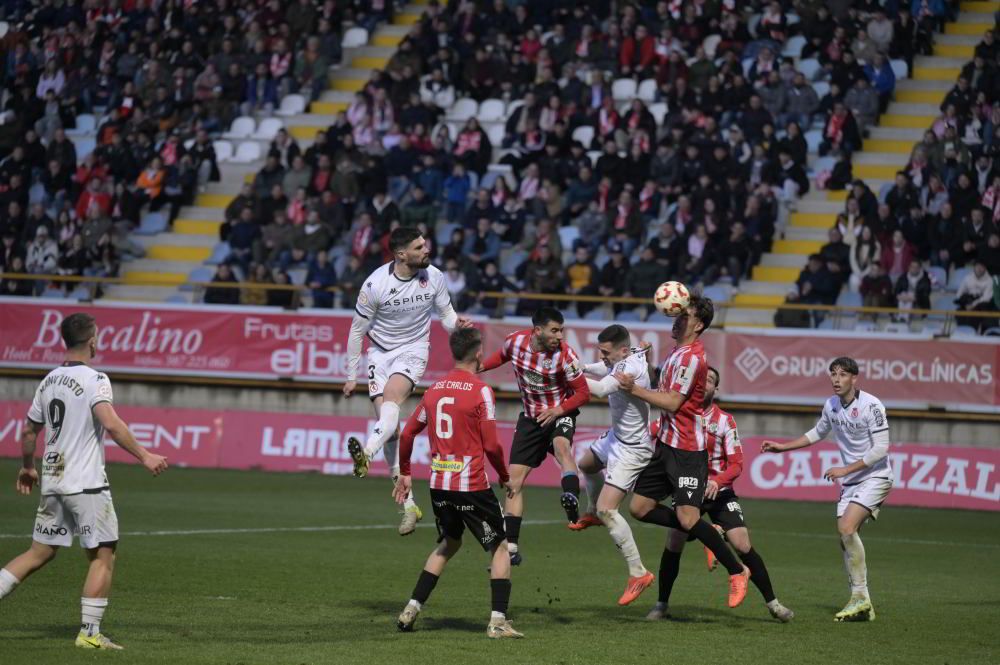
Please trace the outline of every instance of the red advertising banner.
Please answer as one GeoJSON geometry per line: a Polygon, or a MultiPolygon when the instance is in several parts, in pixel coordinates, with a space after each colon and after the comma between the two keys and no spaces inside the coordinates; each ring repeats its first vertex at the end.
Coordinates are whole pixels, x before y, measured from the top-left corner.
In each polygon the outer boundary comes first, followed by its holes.
{"type": "MultiPolygon", "coordinates": [[[[350,313],[317,311],[285,312],[276,309],[117,303],[84,304],[0,297],[0,367],[50,368],[62,361],[63,349],[58,326],[67,314],[83,310],[94,314],[99,324],[98,353],[93,364],[105,371],[163,375],[276,378],[318,381],[344,381],[347,367],[346,343],[351,319],[350,313]]],[[[819,403],[829,395],[827,364],[840,354],[855,357],[861,366],[863,385],[890,406],[915,407],[940,406],[955,410],[990,411],[1000,410],[1000,346],[995,339],[934,340],[921,336],[876,334],[854,335],[789,333],[779,330],[752,333],[709,331],[704,340],[709,361],[722,372],[722,385],[727,399],[768,403],[819,403]]],[[[608,323],[572,320],[566,326],[566,339],[586,363],[596,360],[597,335],[608,323]]],[[[673,345],[668,324],[637,323],[629,325],[636,340],[653,343],[653,357],[662,360],[673,345]]],[[[438,379],[451,368],[449,354],[435,351],[447,348],[444,329],[434,322],[431,339],[432,351],[424,383],[438,379]]],[[[488,353],[499,347],[507,334],[531,324],[480,318],[488,353]]],[[[501,389],[517,389],[509,366],[489,373],[489,381],[501,389]]]]}
{"type": "MultiPolygon", "coordinates": [[[[334,475],[349,475],[353,468],[345,445],[349,436],[366,437],[375,421],[362,417],[315,416],[283,413],[146,408],[119,406],[118,410],[142,445],[168,457],[174,466],[210,467],[293,472],[310,471],[334,475]]],[[[887,503],[901,505],[1000,511],[1000,449],[893,444],[890,455],[897,482],[887,503]]],[[[836,502],[839,488],[821,477],[826,468],[842,464],[834,444],[825,442],[812,447],[779,455],[759,453],[760,438],[744,438],[745,468],[735,487],[740,496],[777,499],[836,502]]],[[[19,456],[19,437],[28,404],[0,400],[0,457],[19,456]]],[[[415,440],[413,459],[415,477],[429,478],[429,442],[424,435],[415,440]]],[[[529,476],[530,485],[559,486],[560,472],[551,458],[529,476]]],[[[603,431],[599,428],[582,427],[577,430],[577,455],[603,431]]],[[[128,461],[132,459],[112,442],[105,441],[108,461],[128,461]]],[[[515,425],[504,421],[499,428],[501,442],[508,450],[515,425]]],[[[384,460],[373,464],[373,475],[388,475],[384,460]]]]}

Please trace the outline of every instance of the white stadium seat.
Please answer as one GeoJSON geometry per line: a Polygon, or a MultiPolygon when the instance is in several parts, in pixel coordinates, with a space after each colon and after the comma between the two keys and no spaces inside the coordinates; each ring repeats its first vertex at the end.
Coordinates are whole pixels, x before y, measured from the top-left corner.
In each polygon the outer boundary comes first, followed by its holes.
{"type": "Polygon", "coordinates": [[[229,131],[223,134],[223,138],[236,140],[248,138],[254,132],[256,125],[254,118],[247,116],[239,116],[232,123],[229,131]]]}

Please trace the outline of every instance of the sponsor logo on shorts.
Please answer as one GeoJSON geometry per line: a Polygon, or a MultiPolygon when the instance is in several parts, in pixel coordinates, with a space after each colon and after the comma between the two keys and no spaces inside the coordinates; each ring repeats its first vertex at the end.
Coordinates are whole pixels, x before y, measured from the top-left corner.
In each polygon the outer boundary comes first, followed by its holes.
{"type": "Polygon", "coordinates": [[[678,477],[678,487],[683,488],[697,489],[699,485],[699,480],[695,477],[678,477]]]}
{"type": "Polygon", "coordinates": [[[486,521],[482,521],[483,534],[481,540],[484,545],[489,543],[496,539],[497,534],[486,521]]]}
{"type": "Polygon", "coordinates": [[[82,526],[77,533],[81,536],[87,536],[91,535],[92,531],[92,526],[82,526]]]}
{"type": "Polygon", "coordinates": [[[47,536],[63,536],[68,535],[68,531],[65,527],[45,526],[39,524],[35,526],[35,533],[47,536]]]}
{"type": "Polygon", "coordinates": [[[560,428],[573,428],[574,425],[572,417],[565,416],[560,418],[556,422],[556,426],[560,428]]]}
{"type": "Polygon", "coordinates": [[[448,472],[455,473],[459,473],[463,471],[465,467],[464,461],[460,460],[451,460],[433,459],[431,462],[431,468],[433,472],[444,473],[448,472]]]}
{"type": "Polygon", "coordinates": [[[731,501],[726,504],[727,511],[733,512],[742,513],[741,507],[738,501],[731,501]]]}

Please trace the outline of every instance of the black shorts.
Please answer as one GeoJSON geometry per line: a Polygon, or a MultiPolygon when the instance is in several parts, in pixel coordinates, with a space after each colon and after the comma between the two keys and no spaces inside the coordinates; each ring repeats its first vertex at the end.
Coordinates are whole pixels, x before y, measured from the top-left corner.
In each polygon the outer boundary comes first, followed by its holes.
{"type": "Polygon", "coordinates": [[[728,488],[722,490],[717,494],[715,499],[705,501],[702,506],[702,513],[708,515],[713,523],[721,527],[725,531],[746,526],[739,499],[732,489],[728,488]]]}
{"type": "Polygon", "coordinates": [[[526,416],[523,412],[519,416],[512,442],[509,463],[523,465],[533,468],[539,467],[545,459],[547,454],[553,453],[552,441],[556,437],[565,437],[572,444],[575,433],[578,411],[573,411],[558,418],[552,423],[544,427],[538,424],[534,418],[526,416]]]}
{"type": "Polygon", "coordinates": [[[659,502],[671,495],[674,505],[685,505],[701,507],[708,475],[708,451],[685,451],[661,444],[657,444],[653,456],[648,465],[639,476],[633,489],[633,493],[659,502]]]}
{"type": "Polygon", "coordinates": [[[430,489],[431,498],[440,542],[446,537],[459,541],[467,527],[486,551],[492,551],[506,538],[504,524],[504,520],[498,500],[491,489],[467,492],[446,490],[430,489]]]}

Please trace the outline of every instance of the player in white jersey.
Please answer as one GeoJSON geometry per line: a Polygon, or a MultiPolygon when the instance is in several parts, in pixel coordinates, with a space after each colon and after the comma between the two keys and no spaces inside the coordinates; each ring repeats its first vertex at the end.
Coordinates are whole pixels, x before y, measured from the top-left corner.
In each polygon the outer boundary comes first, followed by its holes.
{"type": "Polygon", "coordinates": [[[52,560],[60,548],[70,546],[75,534],[90,563],[81,599],[82,615],[81,628],[75,642],[77,647],[92,649],[122,649],[99,631],[108,602],[118,538],[118,526],[104,465],[103,439],[105,431],[120,446],[138,459],[155,476],[167,468],[166,458],[148,452],[138,445],[127,426],[117,415],[112,405],[113,393],[107,376],[86,365],[96,354],[96,327],[93,316],[77,312],[62,320],[61,331],[67,350],[65,363],[48,374],[39,385],[28,413],[22,436],[23,463],[15,487],[21,495],[29,495],[39,480],[34,457],[38,434],[46,428],[40,485],[41,497],[30,548],[0,569],[0,599],[10,594],[18,584],[52,560]]]}
{"type": "MultiPolygon", "coordinates": [[[[458,327],[467,327],[472,323],[454,311],[442,272],[430,265],[428,244],[417,229],[402,226],[392,232],[388,243],[395,260],[380,267],[368,277],[359,293],[348,342],[348,379],[343,388],[344,395],[350,397],[355,390],[364,337],[369,341],[367,375],[369,393],[378,421],[364,445],[353,437],[348,440],[348,449],[354,462],[354,472],[359,478],[367,475],[370,461],[383,447],[393,483],[399,475],[398,448],[400,407],[423,376],[429,357],[431,314],[435,310],[449,334],[458,327]]],[[[410,535],[423,515],[411,493],[404,504],[400,535],[410,535]]]]}
{"type": "Polygon", "coordinates": [[[598,346],[601,362],[585,365],[584,373],[602,377],[599,381],[587,378],[591,395],[608,398],[613,428],[605,433],[583,454],[578,466],[584,473],[591,510],[569,527],[575,531],[599,524],[607,526],[612,539],[626,561],[629,575],[624,592],[617,602],[621,605],[631,604],[654,580],[654,575],[644,567],[629,524],[620,514],[618,508],[652,458],[653,441],[649,431],[649,405],[628,393],[619,391],[619,385],[614,373],[634,375],[636,384],[646,388],[651,387],[645,349],[632,349],[629,330],[615,323],[603,330],[598,337],[598,346]],[[601,469],[606,469],[604,483],[601,488],[601,469]]]}
{"type": "Polygon", "coordinates": [[[797,439],[784,443],[763,441],[762,452],[781,452],[807,447],[833,433],[844,465],[826,470],[823,476],[830,481],[841,480],[841,494],[837,506],[838,527],[845,564],[851,587],[851,598],[846,607],[835,615],[835,621],[874,621],[875,612],[869,596],[864,546],[859,536],[859,529],[869,518],[875,520],[893,485],[893,476],[888,456],[890,437],[885,408],[876,397],[857,388],[858,365],[852,358],[843,357],[833,360],[829,369],[835,395],[826,402],[816,427],[797,439]]]}

